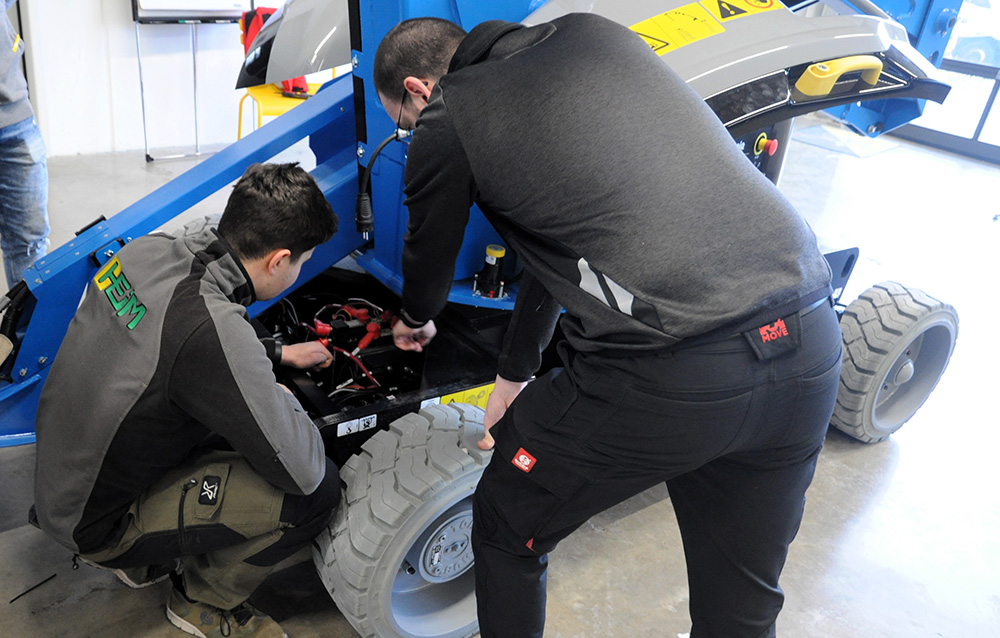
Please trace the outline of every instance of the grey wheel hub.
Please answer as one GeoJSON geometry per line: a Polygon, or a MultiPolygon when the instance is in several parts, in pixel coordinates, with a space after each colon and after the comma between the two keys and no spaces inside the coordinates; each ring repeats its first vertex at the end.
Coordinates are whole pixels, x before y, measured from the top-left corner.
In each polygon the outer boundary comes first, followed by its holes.
{"type": "Polygon", "coordinates": [[[471,542],[472,516],[471,505],[450,516],[432,531],[421,549],[418,563],[421,576],[428,582],[443,583],[458,577],[472,567],[474,561],[471,542]]]}

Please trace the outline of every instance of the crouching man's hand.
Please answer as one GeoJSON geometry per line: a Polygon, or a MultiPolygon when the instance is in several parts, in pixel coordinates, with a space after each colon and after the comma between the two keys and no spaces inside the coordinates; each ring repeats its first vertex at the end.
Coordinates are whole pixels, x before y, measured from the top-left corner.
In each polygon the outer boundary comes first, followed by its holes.
{"type": "Polygon", "coordinates": [[[313,368],[320,369],[328,367],[333,360],[333,356],[327,347],[318,341],[311,341],[302,343],[281,346],[281,364],[300,369],[313,368]]]}

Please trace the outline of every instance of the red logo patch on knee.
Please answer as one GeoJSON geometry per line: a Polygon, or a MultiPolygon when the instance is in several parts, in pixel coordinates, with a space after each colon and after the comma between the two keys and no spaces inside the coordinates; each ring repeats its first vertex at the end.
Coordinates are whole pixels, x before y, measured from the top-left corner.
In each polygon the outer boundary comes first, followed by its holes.
{"type": "Polygon", "coordinates": [[[524,472],[530,472],[536,462],[535,458],[524,450],[524,448],[520,448],[513,458],[512,463],[524,472]]]}

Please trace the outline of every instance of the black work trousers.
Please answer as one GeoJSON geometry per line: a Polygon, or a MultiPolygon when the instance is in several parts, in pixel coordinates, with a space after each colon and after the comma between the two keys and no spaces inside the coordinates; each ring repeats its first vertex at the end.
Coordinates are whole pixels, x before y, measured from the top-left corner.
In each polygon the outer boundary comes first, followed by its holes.
{"type": "Polygon", "coordinates": [[[841,334],[836,313],[828,303],[801,315],[801,344],[796,350],[762,361],[741,335],[654,355],[625,356],[571,351],[565,344],[560,346],[565,366],[529,383],[493,430],[497,448],[475,494],[473,540],[479,620],[483,638],[541,636],[544,624],[547,553],[591,516],[665,480],[682,534],[690,587],[691,638],[753,638],[775,636],[774,622],[784,602],[778,579],[803,513],[805,493],[812,479],[837,394],[841,359],[841,334]]]}

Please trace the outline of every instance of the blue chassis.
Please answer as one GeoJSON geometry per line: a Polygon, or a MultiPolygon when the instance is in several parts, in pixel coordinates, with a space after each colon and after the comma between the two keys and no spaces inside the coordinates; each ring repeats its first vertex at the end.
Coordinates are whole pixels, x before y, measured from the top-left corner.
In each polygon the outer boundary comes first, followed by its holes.
{"type": "MultiPolygon", "coordinates": [[[[394,130],[392,122],[386,117],[372,89],[364,96],[362,126],[356,126],[356,97],[351,75],[325,84],[316,96],[206,160],[109,219],[93,225],[24,272],[30,294],[23,308],[14,360],[2,367],[10,372],[12,381],[0,381],[0,448],[35,442],[34,422],[41,389],[83,292],[98,269],[130,240],[156,230],[207,197],[238,179],[249,165],[266,160],[308,136],[318,164],[311,173],[342,221],[338,235],[317,249],[289,293],[367,243],[353,228],[354,203],[358,190],[359,157],[364,163],[371,149],[394,130]]],[[[521,20],[543,3],[538,0],[498,0],[486,6],[474,0],[402,0],[393,4],[370,0],[359,3],[363,49],[352,51],[356,73],[369,87],[375,48],[390,28],[401,20],[421,16],[438,16],[460,22],[467,30],[486,19],[521,20]]],[[[383,151],[373,168],[372,191],[376,219],[375,244],[358,257],[358,263],[397,293],[401,290],[400,255],[406,227],[401,186],[406,144],[392,144],[383,151]]],[[[483,246],[500,238],[480,214],[473,214],[459,260],[455,285],[448,300],[471,305],[498,308],[512,308],[513,297],[494,301],[471,295],[468,279],[481,265],[483,246]]],[[[253,304],[248,312],[254,317],[281,298],[253,304]]],[[[114,371],[98,370],[94,374],[110,374],[114,371]]]]}
{"type": "MultiPolygon", "coordinates": [[[[476,0],[402,0],[390,3],[377,0],[349,0],[359,20],[358,37],[352,44],[353,75],[326,84],[315,97],[208,159],[111,218],[85,229],[72,241],[52,252],[25,272],[29,293],[18,328],[19,337],[13,361],[2,367],[11,374],[11,381],[0,380],[0,447],[33,443],[35,415],[42,386],[84,290],[97,269],[133,238],[156,230],[195,204],[239,178],[250,164],[265,161],[307,136],[318,164],[311,173],[343,222],[337,236],[317,249],[289,293],[356,250],[364,249],[356,261],[396,293],[402,289],[400,257],[407,223],[401,185],[407,144],[390,144],[378,158],[372,170],[372,196],[375,208],[374,244],[368,244],[353,228],[351,213],[358,189],[359,162],[366,162],[372,148],[395,130],[370,87],[375,46],[398,21],[416,16],[436,16],[454,20],[468,29],[487,19],[521,20],[543,4],[545,0],[498,0],[486,6],[476,0]]],[[[456,268],[456,281],[448,300],[475,306],[510,308],[514,299],[492,300],[472,295],[469,279],[481,265],[483,247],[500,239],[479,212],[473,211],[456,268]]],[[[858,254],[855,249],[827,257],[841,260],[845,281],[858,254]]],[[[253,304],[249,313],[254,317],[279,299],[253,304]]],[[[915,101],[896,100],[910,109],[915,101]]]]}

